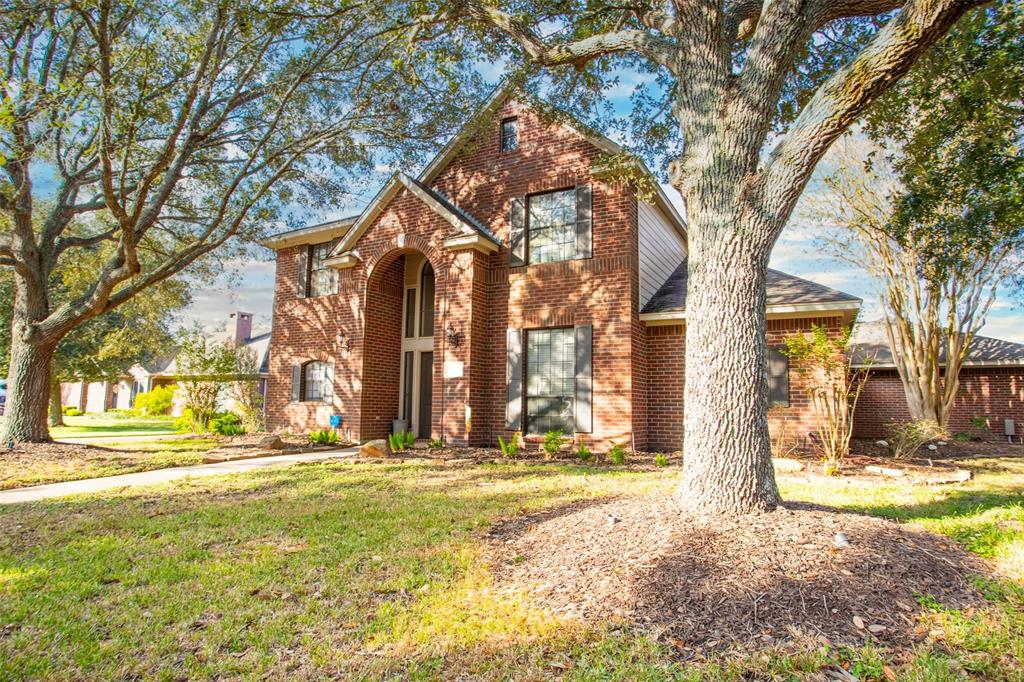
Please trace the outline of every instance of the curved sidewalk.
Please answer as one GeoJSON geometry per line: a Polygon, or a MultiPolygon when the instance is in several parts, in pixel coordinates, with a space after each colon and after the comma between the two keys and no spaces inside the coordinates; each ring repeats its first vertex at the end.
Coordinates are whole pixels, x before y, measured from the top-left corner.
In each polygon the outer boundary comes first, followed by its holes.
{"type": "Polygon", "coordinates": [[[266,467],[287,465],[348,457],[357,454],[358,448],[352,447],[326,451],[266,457],[162,469],[98,478],[71,481],[0,491],[0,504],[14,504],[135,486],[142,486],[163,483],[189,477],[199,477],[243,472],[266,467]]]}

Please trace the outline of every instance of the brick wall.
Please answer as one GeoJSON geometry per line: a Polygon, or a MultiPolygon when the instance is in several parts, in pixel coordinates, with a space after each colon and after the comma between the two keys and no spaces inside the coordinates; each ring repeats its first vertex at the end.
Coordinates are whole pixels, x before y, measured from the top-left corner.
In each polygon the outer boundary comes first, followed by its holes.
{"type": "MultiPolygon", "coordinates": [[[[647,424],[648,433],[647,448],[654,451],[675,451],[680,449],[683,439],[683,398],[685,363],[685,325],[654,325],[646,329],[647,364],[650,369],[647,382],[648,407],[647,424]]],[[[817,429],[813,407],[807,393],[809,379],[804,377],[797,363],[791,363],[789,374],[789,406],[774,406],[769,412],[769,429],[773,437],[799,447],[806,447],[808,434],[817,429]]],[[[766,331],[766,341],[769,348],[782,346],[787,336],[808,331],[814,326],[825,326],[834,339],[842,332],[842,318],[837,317],[817,318],[768,319],[766,331]]]]}
{"type": "MultiPolygon", "coordinates": [[[[1015,420],[1018,435],[1024,433],[1024,368],[977,368],[967,367],[961,371],[959,389],[948,424],[950,432],[976,432],[971,423],[973,417],[988,418],[990,437],[1003,441],[1004,427],[1003,420],[1009,418],[1015,420]]],[[[862,393],[855,415],[855,437],[884,438],[887,434],[887,423],[910,420],[902,384],[895,369],[872,371],[862,393]]]]}

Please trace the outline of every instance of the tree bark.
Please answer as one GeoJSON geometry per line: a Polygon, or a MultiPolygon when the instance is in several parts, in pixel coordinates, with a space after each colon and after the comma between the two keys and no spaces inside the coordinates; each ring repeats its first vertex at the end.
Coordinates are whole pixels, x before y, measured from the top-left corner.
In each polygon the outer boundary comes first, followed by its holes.
{"type": "Polygon", "coordinates": [[[51,376],[51,385],[49,401],[49,408],[48,427],[64,426],[62,415],[61,384],[55,376],[51,376]]]}
{"type": "Polygon", "coordinates": [[[0,439],[1,443],[18,442],[46,442],[50,440],[48,425],[48,409],[51,391],[51,368],[56,344],[30,345],[15,334],[12,340],[10,367],[8,378],[8,394],[0,439]]]}

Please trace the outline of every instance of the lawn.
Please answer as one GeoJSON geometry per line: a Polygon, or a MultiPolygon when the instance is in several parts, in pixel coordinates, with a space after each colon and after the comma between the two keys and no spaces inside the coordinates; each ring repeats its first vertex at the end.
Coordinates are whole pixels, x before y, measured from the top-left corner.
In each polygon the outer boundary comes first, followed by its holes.
{"type": "Polygon", "coordinates": [[[843,665],[860,680],[1024,679],[1024,575],[1021,558],[1024,553],[1024,463],[1020,460],[973,461],[978,477],[962,486],[929,488],[894,485],[866,490],[840,481],[814,486],[783,478],[784,496],[899,518],[947,534],[994,562],[1004,576],[978,580],[992,601],[987,608],[960,612],[922,596],[921,620],[930,631],[928,639],[910,650],[894,651],[870,645],[855,649],[817,646],[798,651],[767,648],[727,659],[685,660],[622,623],[588,625],[540,612],[528,595],[496,590],[484,553],[484,534],[497,520],[578,500],[662,491],[674,485],[675,470],[631,471],[561,465],[313,464],[0,509],[0,679],[73,678],[77,679],[262,677],[298,679],[333,676],[361,679],[710,679],[819,679],[822,671],[843,665]]]}
{"type": "Polygon", "coordinates": [[[51,437],[57,440],[72,438],[76,439],[93,438],[107,440],[127,436],[156,436],[174,434],[173,418],[165,417],[141,417],[125,415],[100,415],[87,414],[78,416],[63,416],[65,426],[51,428],[51,437]]]}

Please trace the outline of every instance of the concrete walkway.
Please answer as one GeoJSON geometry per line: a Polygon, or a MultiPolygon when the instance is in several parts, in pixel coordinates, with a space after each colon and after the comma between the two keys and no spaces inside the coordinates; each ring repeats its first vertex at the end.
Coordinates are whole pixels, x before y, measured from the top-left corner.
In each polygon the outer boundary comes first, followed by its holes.
{"type": "Polygon", "coordinates": [[[128,487],[158,484],[189,477],[199,477],[238,473],[268,467],[349,457],[358,454],[358,447],[276,456],[162,469],[98,478],[71,481],[0,491],[0,504],[20,503],[128,487]]]}

